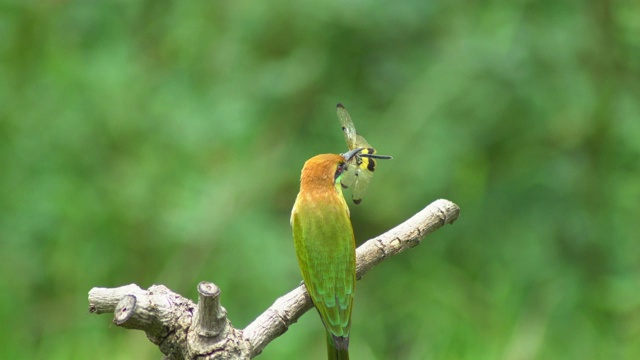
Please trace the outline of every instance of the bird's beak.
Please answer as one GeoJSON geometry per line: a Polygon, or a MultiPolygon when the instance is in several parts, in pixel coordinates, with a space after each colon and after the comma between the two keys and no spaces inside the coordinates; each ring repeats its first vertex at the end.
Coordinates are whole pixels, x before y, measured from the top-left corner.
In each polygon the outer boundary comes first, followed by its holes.
{"type": "Polygon", "coordinates": [[[345,160],[347,162],[356,155],[361,152],[364,148],[357,148],[352,150],[351,150],[348,152],[341,154],[345,160]]]}

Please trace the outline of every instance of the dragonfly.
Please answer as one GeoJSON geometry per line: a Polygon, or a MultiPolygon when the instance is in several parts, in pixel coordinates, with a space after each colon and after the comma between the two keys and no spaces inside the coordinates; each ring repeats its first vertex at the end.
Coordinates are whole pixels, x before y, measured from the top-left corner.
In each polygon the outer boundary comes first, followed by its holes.
{"type": "Polygon", "coordinates": [[[376,159],[392,159],[392,156],[377,154],[376,150],[363,137],[357,133],[350,115],[342,104],[338,103],[336,107],[337,115],[340,121],[346,142],[350,151],[356,151],[357,153],[346,165],[341,182],[342,188],[351,188],[353,202],[357,205],[361,202],[363,197],[366,195],[367,189],[376,168],[376,159]]]}

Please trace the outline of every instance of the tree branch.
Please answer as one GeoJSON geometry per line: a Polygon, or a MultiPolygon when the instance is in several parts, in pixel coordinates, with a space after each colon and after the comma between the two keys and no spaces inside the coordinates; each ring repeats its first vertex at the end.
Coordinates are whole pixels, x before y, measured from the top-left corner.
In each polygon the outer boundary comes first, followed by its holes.
{"type": "MultiPolygon", "coordinates": [[[[270,307],[243,330],[234,328],[226,316],[226,311],[220,304],[220,289],[212,283],[202,282],[198,286],[199,298],[198,305],[161,285],[153,285],[146,291],[134,284],[115,288],[93,288],[89,293],[89,311],[97,314],[113,312],[115,324],[126,328],[144,330],[149,340],[156,344],[165,355],[165,359],[250,359],[258,355],[273,340],[281,335],[307,311],[312,308],[312,303],[303,284],[276,300],[270,307]]],[[[457,205],[447,200],[441,199],[435,201],[403,223],[381,235],[366,242],[357,248],[357,279],[361,279],[371,268],[388,258],[418,245],[424,237],[445,225],[453,223],[458,217],[460,210],[457,205]]]]}

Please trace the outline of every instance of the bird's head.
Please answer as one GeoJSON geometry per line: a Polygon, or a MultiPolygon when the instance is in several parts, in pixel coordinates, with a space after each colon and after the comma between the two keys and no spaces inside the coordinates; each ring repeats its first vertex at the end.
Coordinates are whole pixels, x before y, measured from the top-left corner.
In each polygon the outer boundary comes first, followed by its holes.
{"type": "Polygon", "coordinates": [[[363,149],[359,148],[340,155],[336,154],[323,154],[317,155],[306,161],[302,170],[301,179],[301,190],[306,187],[323,187],[327,188],[332,187],[339,183],[339,180],[346,168],[346,164],[363,149]]]}

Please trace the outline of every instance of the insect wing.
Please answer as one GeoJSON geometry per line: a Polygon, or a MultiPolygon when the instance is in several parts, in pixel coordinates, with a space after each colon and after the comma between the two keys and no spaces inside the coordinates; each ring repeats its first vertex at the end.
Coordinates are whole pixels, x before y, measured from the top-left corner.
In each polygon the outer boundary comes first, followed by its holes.
{"type": "Polygon", "coordinates": [[[358,173],[360,170],[358,166],[355,162],[350,162],[345,165],[343,174],[341,180],[341,184],[343,188],[349,188],[353,190],[355,186],[356,182],[358,178],[358,173]]]}
{"type": "Polygon", "coordinates": [[[358,136],[356,132],[355,127],[353,123],[349,114],[342,104],[338,104],[336,108],[337,114],[340,121],[346,142],[350,150],[354,150],[357,146],[357,138],[358,136]]]}
{"type": "Polygon", "coordinates": [[[352,195],[352,199],[355,204],[359,204],[367,193],[367,189],[373,175],[373,173],[366,168],[367,164],[367,161],[374,161],[374,159],[360,158],[356,156],[348,163],[346,165],[344,173],[341,179],[341,185],[345,188],[350,188],[352,195]]]}
{"type": "Polygon", "coordinates": [[[362,168],[358,168],[354,185],[352,188],[352,199],[355,204],[359,204],[367,193],[368,186],[374,173],[366,170],[362,170],[362,168]]]}
{"type": "Polygon", "coordinates": [[[355,143],[356,148],[365,148],[365,152],[366,150],[367,149],[371,149],[369,153],[373,154],[375,151],[361,135],[357,134],[356,135],[356,139],[355,143]]]}

